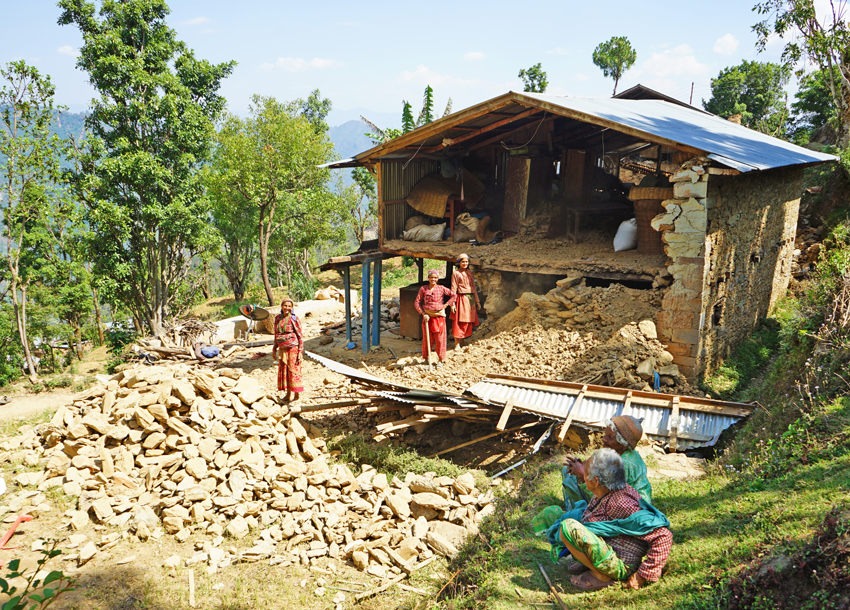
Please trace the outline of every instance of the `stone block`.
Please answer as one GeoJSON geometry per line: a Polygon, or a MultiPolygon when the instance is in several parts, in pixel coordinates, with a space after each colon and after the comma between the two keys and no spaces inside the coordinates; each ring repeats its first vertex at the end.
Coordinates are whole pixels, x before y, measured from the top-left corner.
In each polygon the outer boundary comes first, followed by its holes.
{"type": "Polygon", "coordinates": [[[691,344],[695,345],[699,343],[700,339],[700,333],[698,330],[690,329],[673,329],[672,336],[673,343],[691,344]]]}
{"type": "Polygon", "coordinates": [[[686,182],[678,182],[674,183],[674,196],[678,198],[706,198],[708,183],[701,181],[696,183],[686,182]]]}
{"type": "Polygon", "coordinates": [[[703,256],[705,251],[705,238],[704,233],[693,232],[687,233],[681,233],[677,231],[667,232],[662,235],[662,241],[666,244],[665,251],[668,257],[675,259],[681,257],[694,257],[703,256]]]}

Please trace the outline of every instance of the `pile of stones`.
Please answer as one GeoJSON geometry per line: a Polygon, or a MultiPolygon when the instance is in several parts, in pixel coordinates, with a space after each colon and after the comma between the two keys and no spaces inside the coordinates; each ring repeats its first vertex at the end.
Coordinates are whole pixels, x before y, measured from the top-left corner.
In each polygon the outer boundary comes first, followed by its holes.
{"type": "MultiPolygon", "coordinates": [[[[145,540],[169,534],[186,543],[194,532],[209,534],[190,557],[170,557],[170,565],[207,563],[211,572],[235,561],[270,560],[272,564],[313,563],[327,557],[351,563],[378,578],[402,572],[435,555],[454,556],[468,534],[477,534],[477,523],[493,511],[493,492],[479,493],[471,472],[456,478],[412,474],[391,480],[367,465],[357,475],[345,464],[333,464],[319,429],[298,417],[268,394],[257,380],[234,369],[194,370],[180,364],[167,367],[138,367],[118,373],[105,384],[78,395],[72,403],[59,409],[50,422],[39,426],[19,446],[40,456],[45,471],[21,475],[41,490],[61,486],[68,495],[79,497],[77,509],[66,513],[70,530],[82,530],[91,524],[115,526],[124,532],[104,536],[99,546],[108,548],[123,535],[145,540]],[[225,534],[240,540],[255,532],[260,534],[253,547],[242,551],[221,549],[225,534]]],[[[81,564],[98,551],[91,542],[79,551],[81,564]]]]}

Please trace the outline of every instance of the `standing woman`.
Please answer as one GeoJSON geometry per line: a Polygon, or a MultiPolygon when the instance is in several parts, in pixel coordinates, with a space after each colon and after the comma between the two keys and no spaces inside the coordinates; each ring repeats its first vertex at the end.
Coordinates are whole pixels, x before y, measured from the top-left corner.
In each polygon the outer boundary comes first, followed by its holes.
{"type": "Polygon", "coordinates": [[[285,401],[289,402],[294,391],[294,400],[298,400],[303,389],[301,368],[304,344],[301,322],[293,311],[295,301],[285,296],[281,303],[281,313],[276,316],[274,326],[275,330],[274,351],[278,360],[278,375],[277,386],[279,391],[287,390],[285,401]]]}
{"type": "Polygon", "coordinates": [[[455,340],[455,349],[461,349],[464,339],[470,337],[474,326],[480,325],[477,310],[481,309],[481,305],[472,273],[469,267],[469,256],[465,254],[460,254],[457,259],[459,269],[454,270],[451,281],[451,290],[457,294],[458,298],[452,312],[451,317],[453,321],[452,326],[452,333],[455,340]]]}
{"type": "Polygon", "coordinates": [[[425,359],[429,359],[429,349],[427,345],[430,336],[432,348],[437,354],[439,359],[438,367],[441,367],[446,357],[446,323],[445,308],[454,304],[457,298],[453,291],[437,283],[439,276],[438,272],[433,269],[428,271],[428,285],[420,288],[414,303],[415,308],[423,317],[422,327],[423,343],[422,354],[425,359]],[[444,297],[448,297],[448,301],[444,301],[444,297]]]}

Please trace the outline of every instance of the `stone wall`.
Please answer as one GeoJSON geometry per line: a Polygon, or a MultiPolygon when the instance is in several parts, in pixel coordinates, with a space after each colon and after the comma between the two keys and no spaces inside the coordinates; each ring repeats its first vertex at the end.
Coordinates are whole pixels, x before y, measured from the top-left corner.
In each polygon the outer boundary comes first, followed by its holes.
{"type": "Polygon", "coordinates": [[[799,203],[802,168],[792,168],[737,175],[731,170],[708,167],[708,160],[691,160],[673,178],[675,199],[662,202],[666,212],[653,219],[652,226],[661,232],[673,281],[665,296],[657,319],[659,338],[667,345],[681,371],[690,377],[713,370],[737,344],[748,336],[784,292],[788,284],[799,203]]]}
{"type": "Polygon", "coordinates": [[[704,291],[706,303],[705,318],[701,334],[701,346],[705,371],[711,372],[751,333],[786,291],[790,278],[803,171],[798,167],[729,176],[711,176],[707,195],[708,219],[706,247],[707,272],[705,276],[704,291]]]}

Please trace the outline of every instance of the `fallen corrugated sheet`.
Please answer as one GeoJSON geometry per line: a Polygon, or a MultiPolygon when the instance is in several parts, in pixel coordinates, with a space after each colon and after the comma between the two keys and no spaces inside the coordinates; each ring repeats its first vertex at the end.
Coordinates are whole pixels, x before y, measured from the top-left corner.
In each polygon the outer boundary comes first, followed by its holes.
{"type": "Polygon", "coordinates": [[[600,429],[606,420],[618,415],[631,415],[643,420],[643,428],[648,436],[679,449],[714,445],[722,431],[749,415],[756,408],[751,405],[684,396],[677,396],[629,390],[619,388],[496,375],[490,375],[466,391],[472,395],[491,403],[505,405],[512,400],[514,410],[543,417],[566,421],[569,417],[573,422],[600,429]]]}
{"type": "Polygon", "coordinates": [[[391,382],[366,372],[354,368],[305,350],[304,354],[329,369],[338,373],[370,385],[376,385],[401,391],[409,391],[411,388],[391,382]]]}

